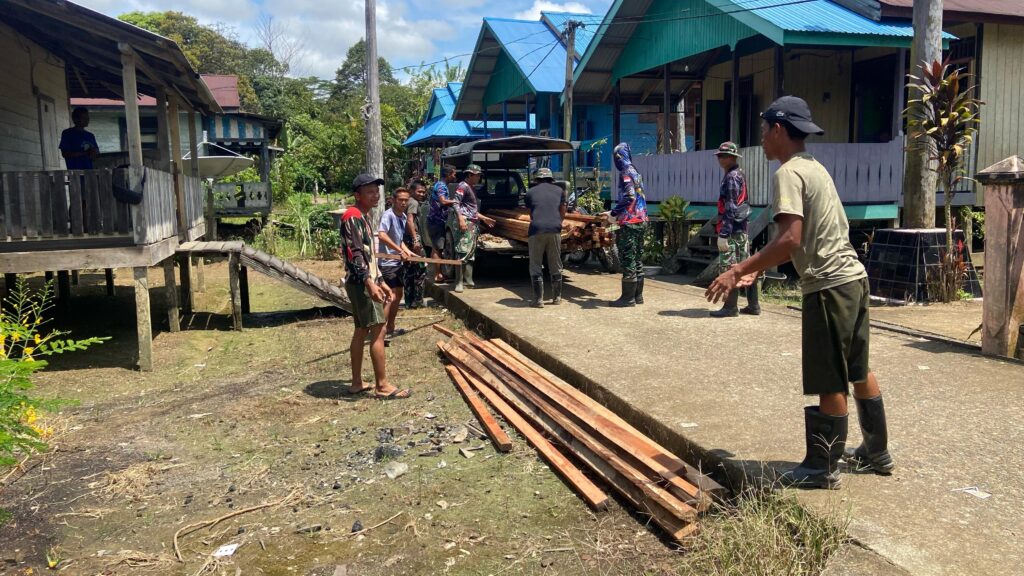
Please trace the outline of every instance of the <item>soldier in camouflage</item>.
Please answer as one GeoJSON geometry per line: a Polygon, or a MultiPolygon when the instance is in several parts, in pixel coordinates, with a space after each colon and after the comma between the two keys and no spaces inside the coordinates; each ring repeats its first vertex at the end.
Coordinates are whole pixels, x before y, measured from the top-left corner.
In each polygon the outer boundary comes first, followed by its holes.
{"type": "MultiPolygon", "coordinates": [[[[741,156],[736,145],[732,142],[725,142],[719,146],[716,155],[724,172],[718,204],[719,220],[716,227],[719,256],[719,274],[749,257],[749,240],[747,232],[750,212],[747,186],[745,176],[737,161],[741,156]]],[[[726,299],[722,309],[709,313],[713,318],[734,317],[741,313],[755,315],[760,315],[758,284],[746,288],[747,306],[741,310],[737,309],[739,290],[732,291],[726,299]]]]}
{"type": "Polygon", "coordinates": [[[619,227],[616,233],[616,241],[622,268],[622,294],[618,299],[610,302],[612,307],[628,307],[644,303],[643,295],[644,279],[642,257],[643,242],[648,220],[647,208],[642,177],[633,165],[629,145],[621,142],[613,149],[613,157],[618,173],[618,195],[617,202],[610,212],[605,213],[609,218],[614,218],[619,227]]]}

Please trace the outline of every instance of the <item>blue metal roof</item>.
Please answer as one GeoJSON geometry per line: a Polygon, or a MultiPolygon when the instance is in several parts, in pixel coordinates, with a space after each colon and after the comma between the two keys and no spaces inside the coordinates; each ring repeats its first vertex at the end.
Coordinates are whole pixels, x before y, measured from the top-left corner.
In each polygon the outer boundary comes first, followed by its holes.
{"type": "Polygon", "coordinates": [[[561,92],[565,84],[566,50],[560,39],[544,21],[529,21],[498,18],[484,18],[484,22],[509,56],[532,86],[535,93],[547,92],[556,93],[561,92]]]}
{"type": "MultiPolygon", "coordinates": [[[[913,28],[910,22],[877,22],[828,0],[792,0],[788,2],[776,0],[707,0],[713,5],[732,15],[764,33],[763,28],[750,22],[748,17],[756,16],[784,32],[823,34],[846,34],[853,35],[911,39],[913,35],[913,28]]],[[[945,38],[955,38],[946,33],[945,38]]],[[[772,38],[777,41],[782,39],[772,38]]]]}
{"type": "MultiPolygon", "coordinates": [[[[424,124],[403,142],[403,146],[410,147],[426,144],[431,140],[481,139],[486,137],[482,121],[460,121],[451,119],[455,109],[455,105],[461,91],[462,83],[453,82],[442,88],[435,88],[428,109],[424,124]]],[[[525,131],[526,125],[524,121],[508,122],[509,131],[521,132],[525,131]]],[[[504,126],[502,122],[488,122],[488,131],[502,130],[504,126]]],[[[533,119],[531,125],[537,125],[533,119]]]]}

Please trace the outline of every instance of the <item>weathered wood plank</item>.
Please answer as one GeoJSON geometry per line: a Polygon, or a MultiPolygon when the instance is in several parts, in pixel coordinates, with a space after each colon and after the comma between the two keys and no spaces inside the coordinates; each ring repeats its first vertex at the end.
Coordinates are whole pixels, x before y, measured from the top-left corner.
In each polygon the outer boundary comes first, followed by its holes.
{"type": "Polygon", "coordinates": [[[83,236],[84,228],[83,201],[83,184],[82,171],[68,171],[69,195],[69,210],[71,234],[74,236],[83,236]]]}
{"type": "Polygon", "coordinates": [[[104,234],[115,234],[117,231],[116,220],[115,201],[113,197],[112,190],[113,177],[111,171],[107,170],[99,171],[97,179],[99,194],[99,218],[100,222],[99,231],[104,234]]]}
{"type": "Polygon", "coordinates": [[[0,241],[6,241],[8,237],[8,193],[5,174],[0,173],[0,241]]]}
{"type": "Polygon", "coordinates": [[[51,173],[47,172],[39,172],[34,175],[36,182],[35,188],[38,192],[38,207],[37,212],[39,216],[39,234],[41,237],[48,238],[53,236],[54,230],[51,195],[52,191],[51,178],[51,173]]]}
{"type": "Polygon", "coordinates": [[[22,204],[22,210],[24,230],[25,237],[30,239],[39,237],[39,222],[41,219],[41,210],[39,204],[39,199],[38,182],[35,178],[35,173],[29,172],[23,172],[20,176],[20,184],[19,197],[22,204]]]}
{"type": "Polygon", "coordinates": [[[446,371],[460,393],[464,398],[472,411],[498,451],[509,452],[512,448],[512,442],[508,435],[501,427],[485,406],[476,392],[472,390],[462,373],[454,365],[447,365],[446,371]]]}
{"type": "Polygon", "coordinates": [[[240,266],[239,261],[239,256],[236,252],[229,255],[229,283],[233,323],[234,330],[242,330],[242,313],[240,287],[239,270],[240,266]]]}
{"type": "Polygon", "coordinates": [[[70,234],[69,221],[68,193],[67,189],[66,172],[62,171],[52,171],[50,175],[52,213],[53,223],[54,235],[60,237],[68,236],[70,234]]]}
{"type": "Polygon", "coordinates": [[[169,329],[171,333],[180,331],[179,302],[179,296],[175,277],[174,258],[172,257],[164,260],[162,267],[164,272],[165,292],[169,329]]]}

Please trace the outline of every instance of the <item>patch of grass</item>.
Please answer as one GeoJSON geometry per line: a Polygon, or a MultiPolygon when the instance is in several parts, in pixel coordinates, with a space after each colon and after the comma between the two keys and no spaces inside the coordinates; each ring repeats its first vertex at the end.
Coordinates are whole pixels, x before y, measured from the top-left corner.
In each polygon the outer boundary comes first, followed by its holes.
{"type": "Polygon", "coordinates": [[[789,305],[800,306],[802,303],[802,296],[799,287],[795,284],[780,284],[776,282],[763,285],[761,298],[762,296],[763,301],[781,305],[789,305]]]}
{"type": "Polygon", "coordinates": [[[0,508],[0,528],[3,528],[10,520],[14,516],[11,512],[3,508],[0,508]]]}
{"type": "Polygon", "coordinates": [[[749,491],[732,507],[722,507],[710,517],[703,520],[701,530],[688,554],[688,567],[692,572],[714,576],[743,576],[753,574],[815,575],[820,573],[830,555],[838,550],[846,540],[846,528],[848,520],[838,513],[812,514],[799,504],[794,494],[790,492],[749,491]]]}

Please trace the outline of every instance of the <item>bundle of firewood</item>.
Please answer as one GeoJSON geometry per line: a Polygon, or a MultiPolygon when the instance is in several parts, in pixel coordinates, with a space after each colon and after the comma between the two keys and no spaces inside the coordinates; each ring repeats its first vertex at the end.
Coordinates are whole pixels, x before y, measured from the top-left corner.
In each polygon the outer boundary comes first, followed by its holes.
{"type": "MultiPolygon", "coordinates": [[[[567,214],[563,220],[561,238],[563,251],[572,251],[608,247],[615,243],[614,233],[609,229],[605,220],[598,216],[567,214]]],[[[495,225],[488,230],[491,234],[526,243],[528,239],[530,216],[526,209],[502,209],[488,211],[483,214],[495,220],[495,225]]]]}
{"type": "Polygon", "coordinates": [[[544,369],[500,339],[483,340],[471,332],[457,333],[435,325],[450,340],[438,342],[438,347],[451,364],[447,369],[452,380],[471,406],[499,450],[511,450],[511,441],[481,401],[481,396],[539,452],[588,505],[597,511],[607,507],[608,496],[592,477],[616,491],[640,513],[647,515],[677,542],[694,533],[698,514],[724,495],[723,487],[644,435],[601,404],[544,369]]]}

